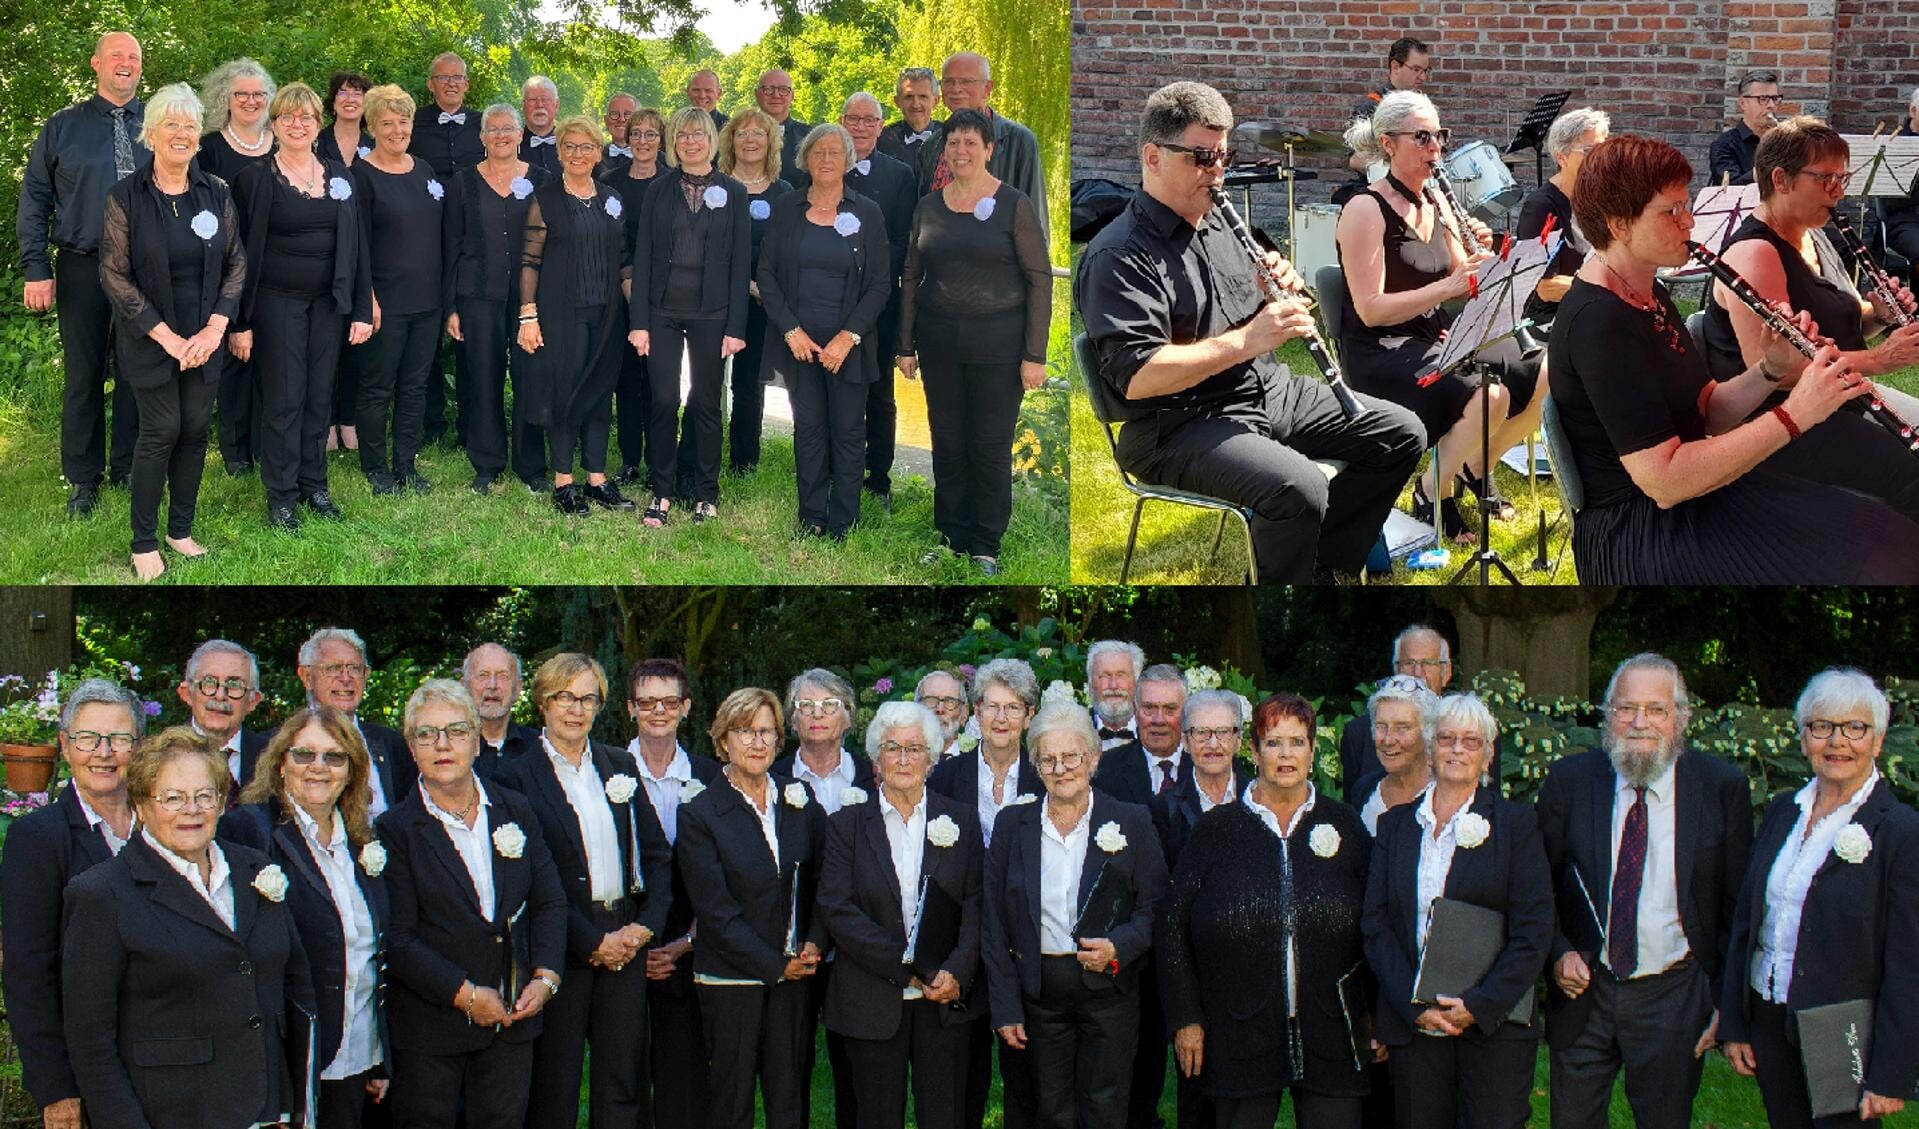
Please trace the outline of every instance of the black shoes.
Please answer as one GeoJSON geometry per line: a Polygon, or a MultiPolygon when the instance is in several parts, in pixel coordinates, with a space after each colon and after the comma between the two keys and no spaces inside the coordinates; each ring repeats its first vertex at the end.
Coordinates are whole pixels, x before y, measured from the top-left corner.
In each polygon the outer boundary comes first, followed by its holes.
{"type": "Polygon", "coordinates": [[[890,516],[893,512],[893,497],[890,490],[879,490],[869,486],[864,488],[865,493],[871,495],[880,506],[883,512],[890,516]]]}
{"type": "Polygon", "coordinates": [[[269,528],[288,533],[297,533],[300,527],[300,520],[294,506],[277,506],[269,508],[268,521],[269,528]]]}
{"type": "Polygon", "coordinates": [[[331,498],[327,490],[317,490],[307,495],[303,500],[305,505],[317,517],[328,520],[341,520],[345,515],[331,498]]]}
{"type": "Polygon", "coordinates": [[[484,474],[476,474],[470,485],[470,489],[476,494],[484,496],[490,493],[495,482],[497,476],[484,474]]]}
{"type": "Polygon", "coordinates": [[[85,517],[91,514],[97,501],[98,487],[94,485],[75,485],[71,488],[69,498],[66,504],[67,517],[74,518],[85,517]]]}
{"type": "Polygon", "coordinates": [[[226,472],[230,477],[242,477],[252,472],[253,464],[247,459],[225,459],[224,464],[226,472]]]}
{"type": "Polygon", "coordinates": [[[376,496],[389,496],[401,494],[405,491],[402,483],[391,474],[385,471],[375,471],[368,474],[367,478],[371,492],[376,496]]]}
{"type": "Polygon", "coordinates": [[[637,508],[635,503],[621,494],[616,483],[610,480],[599,485],[587,484],[583,490],[584,496],[587,500],[610,510],[621,511],[631,511],[637,508]]]}
{"type": "Polygon", "coordinates": [[[409,466],[399,473],[397,477],[399,482],[407,488],[418,494],[426,494],[431,492],[433,488],[429,480],[414,467],[409,466]]]}
{"type": "Polygon", "coordinates": [[[591,514],[591,506],[581,485],[575,483],[556,487],[553,492],[554,504],[561,513],[570,516],[586,516],[591,514]]]}
{"type": "Polygon", "coordinates": [[[630,486],[640,482],[644,474],[643,468],[634,464],[627,464],[622,466],[616,474],[612,476],[612,483],[621,486],[630,486]]]}
{"type": "Polygon", "coordinates": [[[540,495],[552,492],[553,487],[549,479],[544,477],[530,479],[524,478],[520,479],[531,494],[540,495]]]}
{"type": "Polygon", "coordinates": [[[991,579],[999,576],[1001,571],[999,563],[996,557],[988,555],[972,555],[971,560],[979,569],[983,577],[991,579]]]}

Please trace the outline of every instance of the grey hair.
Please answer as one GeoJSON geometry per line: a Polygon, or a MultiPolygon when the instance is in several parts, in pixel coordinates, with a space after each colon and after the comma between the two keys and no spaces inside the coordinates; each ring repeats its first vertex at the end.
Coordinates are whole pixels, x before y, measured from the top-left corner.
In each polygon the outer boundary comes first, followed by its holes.
{"type": "Polygon", "coordinates": [[[150,149],[155,148],[151,139],[162,123],[170,116],[181,115],[189,117],[194,121],[196,134],[206,130],[205,106],[190,85],[182,81],[161,87],[146,101],[140,136],[150,149]]]}
{"type": "MultiPolygon", "coordinates": [[[[895,91],[897,95],[900,86],[908,82],[930,82],[933,94],[937,94],[939,90],[939,76],[929,67],[906,67],[901,70],[897,79],[895,91]]],[[[1919,91],[1915,91],[1916,96],[1919,96],[1919,91]]]]}
{"type": "Polygon", "coordinates": [[[1001,685],[1021,699],[1030,710],[1039,702],[1039,688],[1036,677],[1030,665],[1021,659],[999,658],[981,665],[974,674],[970,697],[975,703],[981,700],[985,691],[993,685],[1001,685]]]}
{"type": "Polygon", "coordinates": [[[240,57],[221,64],[202,78],[201,97],[205,110],[205,126],[208,131],[216,131],[224,128],[228,121],[229,109],[229,98],[233,84],[241,78],[257,78],[263,82],[269,104],[277,89],[275,82],[262,65],[251,57],[240,57]]]}
{"type": "Polygon", "coordinates": [[[637,111],[640,105],[639,99],[633,93],[622,90],[609,95],[604,104],[605,108],[610,108],[613,102],[623,98],[633,102],[637,111]]]}
{"type": "Polygon", "coordinates": [[[1075,702],[1060,701],[1048,704],[1040,710],[1028,729],[1027,736],[1028,757],[1036,766],[1043,737],[1054,733],[1066,733],[1079,739],[1090,761],[1089,768],[1096,768],[1101,745],[1089,713],[1075,702]]]}
{"type": "Polygon", "coordinates": [[[1884,735],[1889,721],[1890,707],[1886,695],[1871,677],[1857,668],[1833,667],[1814,675],[1799,696],[1794,710],[1795,722],[1801,727],[1816,717],[1837,717],[1863,707],[1870,712],[1875,732],[1884,735]]]}
{"type": "Polygon", "coordinates": [[[942,669],[934,669],[922,676],[915,686],[914,693],[916,698],[923,693],[927,683],[932,677],[941,676],[949,678],[959,686],[961,699],[969,705],[972,700],[971,691],[965,680],[959,673],[942,669]]]}
{"type": "Polygon", "coordinates": [[[544,75],[535,74],[529,77],[522,85],[521,91],[523,96],[527,91],[537,88],[543,89],[557,99],[559,95],[556,85],[552,79],[544,75]]]}
{"type": "Polygon", "coordinates": [[[1437,639],[1440,645],[1442,659],[1450,663],[1450,646],[1445,636],[1435,628],[1424,624],[1414,624],[1406,627],[1395,636],[1392,646],[1392,661],[1398,663],[1405,641],[1423,635],[1429,635],[1437,639]]]}
{"type": "Polygon", "coordinates": [[[1679,732],[1683,732],[1691,716],[1691,704],[1684,678],[1676,664],[1664,656],[1651,652],[1644,652],[1634,655],[1621,662],[1609,680],[1603,703],[1609,706],[1614,702],[1618,685],[1622,677],[1629,671],[1639,669],[1649,669],[1667,674],[1671,679],[1679,732]]]}
{"type": "Polygon", "coordinates": [[[483,129],[487,121],[497,116],[505,116],[511,119],[516,128],[524,129],[524,122],[518,108],[506,102],[497,102],[487,106],[481,115],[480,123],[483,129]]]}
{"type": "Polygon", "coordinates": [[[930,709],[916,702],[902,701],[887,701],[877,708],[865,734],[865,745],[868,761],[877,762],[881,744],[890,729],[912,726],[920,730],[929,750],[929,762],[937,757],[945,743],[940,722],[930,709]]]}
{"type": "Polygon", "coordinates": [[[884,118],[884,108],[875,95],[862,89],[847,97],[842,106],[842,113],[853,107],[856,102],[864,102],[871,103],[875,112],[884,118]]]}
{"type": "Polygon", "coordinates": [[[258,660],[255,655],[242,645],[225,639],[213,638],[205,641],[192,652],[185,667],[183,681],[194,682],[205,659],[213,654],[236,654],[245,658],[248,664],[249,681],[256,690],[260,681],[258,660]]]}
{"type": "Polygon", "coordinates": [[[1127,654],[1130,660],[1134,679],[1138,680],[1145,666],[1145,656],[1143,650],[1134,642],[1109,639],[1097,641],[1088,649],[1086,661],[1087,680],[1089,687],[1092,681],[1094,665],[1100,659],[1113,652],[1122,651],[1127,654]]]}
{"type": "Polygon", "coordinates": [[[1137,701],[1140,690],[1146,683],[1169,683],[1179,686],[1183,697],[1185,693],[1185,677],[1178,666],[1168,663],[1162,663],[1146,667],[1135,680],[1135,700],[1137,701]]]}
{"type": "Polygon", "coordinates": [[[1474,694],[1458,691],[1439,698],[1433,708],[1429,727],[1428,756],[1432,756],[1435,747],[1429,737],[1443,725],[1461,725],[1477,732],[1484,742],[1488,752],[1494,751],[1499,734],[1498,722],[1489,708],[1474,694]]]}
{"type": "Polygon", "coordinates": [[[1377,721],[1377,707],[1384,702],[1408,702],[1417,709],[1422,731],[1429,742],[1431,737],[1435,709],[1439,700],[1422,678],[1409,675],[1395,675],[1379,682],[1367,703],[1368,721],[1377,721]]]}
{"type": "Polygon", "coordinates": [[[1149,95],[1140,121],[1140,144],[1178,143],[1189,126],[1196,124],[1208,129],[1231,130],[1234,120],[1231,108],[1217,89],[1196,81],[1177,81],[1161,87],[1149,95]]]}
{"type": "Polygon", "coordinates": [[[789,726],[796,735],[800,732],[800,716],[796,706],[801,688],[809,685],[825,690],[843,703],[849,719],[857,708],[857,697],[852,686],[847,680],[830,670],[822,668],[810,668],[795,676],[788,685],[784,704],[789,726]]]}
{"type": "Polygon", "coordinates": [[[361,657],[362,662],[370,666],[367,649],[363,640],[353,629],[334,627],[325,627],[315,631],[301,646],[298,655],[298,665],[311,666],[319,661],[321,645],[333,641],[343,642],[354,647],[361,657]]]}
{"type": "Polygon", "coordinates": [[[992,77],[990,60],[982,53],[970,51],[963,51],[950,54],[942,62],[942,73],[953,60],[964,56],[978,59],[981,64],[981,71],[980,78],[984,81],[991,81],[992,77]]]}
{"type": "Polygon", "coordinates": [[[145,714],[141,700],[137,694],[113,681],[101,678],[91,678],[83,682],[70,693],[61,710],[60,727],[62,731],[70,730],[79,708],[89,704],[103,704],[123,707],[129,712],[135,739],[144,735],[145,714]]]}
{"type": "Polygon", "coordinates": [[[403,711],[403,728],[408,731],[412,729],[419,710],[433,703],[448,704],[460,709],[466,716],[466,721],[477,729],[479,725],[477,707],[469,691],[457,680],[446,678],[435,678],[424,681],[409,697],[403,711]]]}
{"type": "Polygon", "coordinates": [[[1919,109],[1919,86],[1915,86],[1909,95],[1907,103],[1908,109],[1919,109]]]}
{"type": "Polygon", "coordinates": [[[1582,107],[1564,113],[1553,122],[1550,128],[1547,141],[1547,151],[1556,156],[1560,156],[1570,151],[1584,135],[1591,132],[1609,136],[1610,118],[1608,114],[1592,107],[1582,107]]]}
{"type": "Polygon", "coordinates": [[[432,72],[442,62],[450,59],[460,61],[464,69],[467,65],[466,61],[458,52],[447,51],[434,56],[429,65],[429,78],[433,77],[432,72]]]}
{"type": "Polygon", "coordinates": [[[1745,95],[1752,86],[1761,84],[1780,85],[1779,73],[1771,70],[1759,69],[1747,73],[1741,78],[1738,89],[1740,95],[1745,95]]]}
{"type": "Polygon", "coordinates": [[[1370,117],[1355,117],[1344,132],[1344,141],[1354,153],[1370,162],[1386,159],[1381,139],[1417,115],[1430,112],[1437,119],[1437,111],[1430,99],[1421,92],[1410,90],[1395,90],[1384,96],[1370,117]]]}
{"type": "Polygon", "coordinates": [[[1186,699],[1181,714],[1181,730],[1189,728],[1195,714],[1204,709],[1222,707],[1230,709],[1240,727],[1244,728],[1251,720],[1249,704],[1243,697],[1234,692],[1221,689],[1198,690],[1186,699]]]}
{"type": "Polygon", "coordinates": [[[473,647],[462,660],[461,669],[462,678],[470,677],[471,673],[473,655],[482,647],[489,645],[500,647],[512,659],[516,678],[524,680],[524,671],[521,656],[504,645],[491,640],[487,640],[473,647]]]}
{"type": "Polygon", "coordinates": [[[856,157],[856,150],[849,132],[837,122],[824,122],[815,126],[803,137],[796,150],[795,161],[800,170],[808,170],[808,157],[817,144],[830,138],[839,140],[842,144],[846,162],[849,169],[856,157]]]}

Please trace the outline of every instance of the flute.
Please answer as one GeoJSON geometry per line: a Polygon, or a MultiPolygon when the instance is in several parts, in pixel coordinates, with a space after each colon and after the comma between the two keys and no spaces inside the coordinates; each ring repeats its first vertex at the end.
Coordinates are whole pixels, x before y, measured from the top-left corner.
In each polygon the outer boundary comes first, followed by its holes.
{"type": "MultiPolygon", "coordinates": [[[[1688,240],[1685,247],[1737,299],[1755,314],[1767,328],[1784,339],[1810,361],[1821,346],[1758,294],[1743,277],[1719,256],[1701,244],[1688,240]]],[[[1868,418],[1877,423],[1909,451],[1919,455],[1919,433],[1889,408],[1879,396],[1876,388],[1867,383],[1874,390],[1863,400],[1863,409],[1868,418]]],[[[1846,406],[1858,408],[1858,402],[1848,401],[1846,406]]]]}
{"type": "Polygon", "coordinates": [[[1878,292],[1884,301],[1887,311],[1887,320],[1895,330],[1914,323],[1915,315],[1907,308],[1899,294],[1893,280],[1873,258],[1854,229],[1836,207],[1831,214],[1831,221],[1857,263],[1861,266],[1872,289],[1878,292]]]}
{"type": "MultiPolygon", "coordinates": [[[[1301,340],[1335,396],[1344,415],[1349,419],[1357,419],[1366,413],[1345,383],[1341,369],[1320,334],[1316,322],[1301,340]]],[[[1276,273],[1267,268],[1263,251],[1221,187],[1215,186],[1209,190],[1214,204],[1220,211],[1229,229],[1266,280],[1275,296],[1287,290],[1276,273]]]]}
{"type": "MultiPolygon", "coordinates": [[[[1458,225],[1453,232],[1469,255],[1491,249],[1481,242],[1468,221],[1468,215],[1454,188],[1449,175],[1440,161],[1430,163],[1431,174],[1426,187],[1429,196],[1444,195],[1458,225]]],[[[1513,337],[1523,356],[1530,358],[1545,348],[1531,333],[1529,320],[1523,319],[1514,326],[1513,337]]]]}

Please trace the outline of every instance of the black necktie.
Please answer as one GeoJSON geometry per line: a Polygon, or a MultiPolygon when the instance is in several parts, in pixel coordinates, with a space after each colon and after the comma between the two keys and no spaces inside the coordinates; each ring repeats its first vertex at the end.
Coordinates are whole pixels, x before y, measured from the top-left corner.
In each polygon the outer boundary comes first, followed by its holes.
{"type": "Polygon", "coordinates": [[[125,106],[113,108],[112,115],[114,122],[114,162],[117,180],[124,178],[134,170],[135,162],[128,125],[129,110],[125,106]]]}

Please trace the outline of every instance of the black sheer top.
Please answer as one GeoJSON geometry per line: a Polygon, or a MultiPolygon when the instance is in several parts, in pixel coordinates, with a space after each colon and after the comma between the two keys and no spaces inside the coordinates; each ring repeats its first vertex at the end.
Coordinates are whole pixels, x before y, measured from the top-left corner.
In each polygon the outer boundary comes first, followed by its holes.
{"type": "Polygon", "coordinates": [[[944,350],[958,363],[1044,362],[1051,310],[1051,269],[1046,243],[1030,198],[1003,181],[990,198],[994,206],[963,213],[953,211],[938,190],[922,198],[916,208],[900,296],[899,355],[910,355],[925,347],[944,350]]]}
{"type": "Polygon", "coordinates": [[[233,147],[222,131],[215,130],[202,135],[200,150],[195,159],[200,168],[227,181],[230,186],[247,166],[266,159],[276,151],[277,145],[268,131],[269,142],[259,154],[245,154],[233,147]]]}

